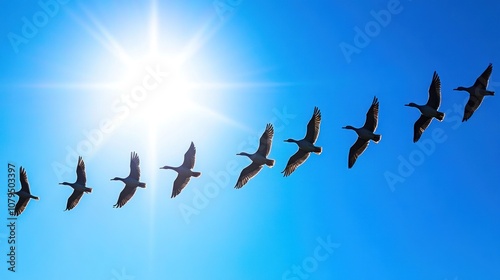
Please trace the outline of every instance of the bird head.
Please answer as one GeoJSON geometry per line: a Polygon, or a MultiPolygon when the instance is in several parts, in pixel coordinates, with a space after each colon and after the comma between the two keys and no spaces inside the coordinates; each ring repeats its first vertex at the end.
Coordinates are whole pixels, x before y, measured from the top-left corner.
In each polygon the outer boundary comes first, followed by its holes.
{"type": "Polygon", "coordinates": [[[350,129],[354,130],[354,127],[353,127],[349,125],[347,126],[341,127],[344,129],[350,129]]]}

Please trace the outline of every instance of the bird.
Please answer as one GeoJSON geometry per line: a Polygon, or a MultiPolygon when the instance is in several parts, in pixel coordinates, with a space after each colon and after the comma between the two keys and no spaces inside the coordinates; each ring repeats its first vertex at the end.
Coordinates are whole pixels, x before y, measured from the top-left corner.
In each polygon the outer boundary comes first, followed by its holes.
{"type": "Polygon", "coordinates": [[[379,103],[377,97],[374,97],[372,104],[366,115],[366,120],[364,126],[360,128],[356,128],[349,125],[341,128],[345,129],[349,129],[353,130],[357,133],[358,137],[357,141],[353,145],[350,149],[349,153],[348,164],[348,168],[352,168],[358,157],[364,152],[367,147],[370,139],[376,143],[378,143],[381,139],[381,135],[374,134],[378,124],[378,119],[379,103]]]}
{"type": "Polygon", "coordinates": [[[240,174],[236,184],[234,188],[238,189],[242,188],[249,180],[258,174],[263,167],[264,164],[271,168],[275,165],[275,160],[267,158],[269,154],[272,145],[272,141],[274,134],[274,129],[273,125],[269,123],[266,126],[265,130],[260,138],[259,146],[256,152],[252,154],[249,154],[245,152],[238,153],[237,155],[246,156],[253,162],[243,169],[240,174]]]}
{"type": "Polygon", "coordinates": [[[489,80],[493,68],[491,62],[483,73],[478,77],[473,86],[469,87],[463,87],[461,86],[453,89],[459,91],[467,91],[470,95],[469,99],[465,107],[462,122],[466,121],[469,119],[482,103],[484,96],[488,95],[493,96],[495,92],[486,90],[489,80]]]}
{"type": "Polygon", "coordinates": [[[25,209],[28,204],[29,200],[32,199],[39,200],[39,197],[32,195],[30,191],[30,188],[27,176],[26,170],[21,166],[19,171],[20,175],[21,189],[18,191],[13,193],[19,196],[19,199],[15,207],[14,213],[14,216],[19,216],[25,209]]]}
{"type": "Polygon", "coordinates": [[[180,194],[180,193],[186,186],[190,180],[191,177],[197,177],[201,176],[201,172],[192,171],[195,163],[195,158],[196,150],[195,146],[192,141],[191,144],[184,156],[184,160],[181,166],[177,167],[165,166],[159,168],[162,169],[170,169],[175,171],[178,173],[177,177],[174,182],[172,192],[171,198],[173,198],[180,194]]]}
{"type": "Polygon", "coordinates": [[[293,155],[289,159],[285,168],[281,173],[283,173],[285,178],[290,175],[301,165],[306,161],[309,156],[311,152],[315,153],[319,155],[322,151],[322,148],[314,145],[319,135],[321,118],[321,113],[318,107],[315,107],[312,117],[309,122],[307,126],[307,131],[306,135],[303,140],[298,140],[290,139],[284,140],[285,142],[296,143],[298,146],[298,151],[293,155]]]}
{"type": "Polygon", "coordinates": [[[128,177],[124,178],[116,177],[110,180],[117,180],[121,181],[126,184],[124,188],[120,194],[117,203],[112,207],[116,208],[120,208],[126,204],[132,197],[135,193],[137,187],[146,188],[146,184],[139,181],[140,177],[140,166],[139,168],[140,161],[137,153],[133,152],[131,153],[130,168],[130,173],[128,177]]]}
{"type": "Polygon", "coordinates": [[[405,104],[405,106],[414,107],[420,110],[421,114],[420,118],[415,122],[414,127],[414,136],[413,141],[414,143],[418,141],[424,131],[429,125],[432,119],[435,118],[440,121],[444,120],[445,114],[438,111],[440,105],[441,99],[441,84],[440,79],[438,75],[435,70],[433,77],[429,90],[428,102],[424,105],[418,105],[414,103],[405,104]]]}
{"type": "Polygon", "coordinates": [[[93,188],[86,187],[86,177],[85,164],[81,156],[79,156],[77,165],[76,169],[77,179],[75,183],[63,182],[58,184],[62,185],[66,185],[71,186],[74,190],[70,197],[68,199],[66,209],[65,211],[73,209],[79,202],[82,197],[84,193],[91,193],[93,188]]]}

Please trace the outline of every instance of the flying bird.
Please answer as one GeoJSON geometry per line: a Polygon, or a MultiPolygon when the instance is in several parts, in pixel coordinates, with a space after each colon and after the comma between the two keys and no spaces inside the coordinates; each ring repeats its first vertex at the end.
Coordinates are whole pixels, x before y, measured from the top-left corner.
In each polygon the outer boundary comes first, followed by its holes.
{"type": "Polygon", "coordinates": [[[140,177],[140,166],[139,168],[140,161],[138,155],[134,152],[131,153],[130,168],[130,173],[128,177],[124,178],[116,177],[110,180],[117,180],[121,181],[126,184],[124,188],[120,194],[117,203],[112,207],[120,208],[126,204],[132,197],[135,193],[137,187],[146,188],[146,184],[139,181],[140,177]]]}
{"type": "Polygon", "coordinates": [[[379,103],[377,97],[374,97],[372,104],[366,115],[366,120],[364,126],[360,128],[356,128],[351,126],[346,126],[342,129],[349,129],[353,130],[357,133],[358,137],[357,141],[353,145],[350,149],[349,154],[348,164],[348,168],[352,168],[358,157],[364,152],[367,147],[370,139],[376,143],[380,141],[382,135],[374,134],[378,124],[378,119],[379,103]]]}
{"type": "Polygon", "coordinates": [[[311,152],[313,152],[319,155],[322,151],[322,148],[314,145],[319,135],[321,118],[321,113],[317,106],[315,108],[312,117],[307,126],[307,132],[305,138],[301,140],[288,139],[284,141],[298,144],[298,150],[295,154],[291,156],[285,168],[282,172],[285,178],[286,177],[293,173],[298,167],[306,161],[309,156],[311,152]]]}
{"type": "Polygon", "coordinates": [[[195,158],[196,150],[195,146],[192,141],[191,144],[184,156],[184,160],[181,166],[178,167],[164,166],[159,169],[170,169],[175,171],[178,173],[177,177],[174,182],[172,192],[171,198],[173,198],[180,194],[180,193],[186,186],[190,180],[191,177],[199,177],[202,173],[192,171],[195,163],[195,158]]]}
{"type": "Polygon", "coordinates": [[[29,200],[32,199],[39,200],[39,197],[31,195],[30,190],[30,188],[27,176],[26,170],[22,167],[20,167],[20,172],[19,170],[20,175],[21,189],[18,191],[14,193],[19,196],[19,199],[15,207],[14,215],[19,216],[25,209],[28,204],[29,200]]]}
{"type": "Polygon", "coordinates": [[[264,164],[270,167],[274,166],[275,161],[267,158],[270,152],[272,141],[274,134],[274,129],[272,124],[267,124],[265,130],[260,138],[260,143],[257,151],[253,154],[249,154],[245,152],[238,153],[237,155],[247,156],[252,162],[252,163],[242,170],[235,186],[236,190],[242,188],[249,180],[258,174],[263,167],[264,164]]]}
{"type": "Polygon", "coordinates": [[[479,76],[473,86],[469,87],[459,87],[453,90],[462,91],[467,91],[470,95],[469,99],[466,105],[464,110],[464,114],[462,122],[466,121],[469,119],[482,103],[484,96],[489,95],[493,96],[495,92],[486,90],[492,70],[492,64],[490,63],[483,73],[479,76]]]}
{"type": "Polygon", "coordinates": [[[76,169],[77,179],[75,183],[62,182],[60,185],[66,185],[70,186],[74,189],[72,194],[68,199],[67,203],[66,210],[71,210],[78,204],[84,193],[92,193],[92,188],[86,187],[86,177],[85,164],[81,156],[78,159],[78,163],[76,169]]]}
{"type": "Polygon", "coordinates": [[[415,122],[414,127],[414,135],[413,142],[417,142],[420,138],[425,129],[428,127],[432,119],[435,118],[441,122],[444,118],[445,114],[438,111],[440,105],[441,99],[441,83],[438,74],[434,72],[432,81],[429,90],[428,102],[424,105],[418,105],[414,103],[405,104],[405,106],[414,107],[420,110],[421,114],[420,118],[415,122]]]}

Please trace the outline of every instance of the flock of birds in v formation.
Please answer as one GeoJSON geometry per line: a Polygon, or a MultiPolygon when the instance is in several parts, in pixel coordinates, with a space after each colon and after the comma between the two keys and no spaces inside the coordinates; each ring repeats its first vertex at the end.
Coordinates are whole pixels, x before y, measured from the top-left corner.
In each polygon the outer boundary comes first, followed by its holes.
{"type": "MultiPolygon", "coordinates": [[[[297,143],[298,151],[290,157],[286,166],[282,172],[285,177],[290,175],[301,165],[305,162],[311,153],[321,154],[322,148],[315,145],[320,130],[321,114],[320,110],[315,106],[312,117],[307,126],[306,136],[301,140],[288,139],[284,142],[297,143]]],[[[348,125],[342,128],[354,130],[359,136],[350,149],[348,159],[348,168],[352,168],[357,159],[366,149],[370,140],[378,143],[382,136],[374,133],[378,123],[379,101],[375,96],[366,116],[366,120],[363,127],[357,128],[348,125]]],[[[268,124],[260,139],[259,149],[253,154],[242,152],[236,155],[246,156],[253,162],[242,170],[235,186],[237,189],[241,188],[252,178],[257,175],[264,165],[272,167],[276,161],[268,158],[271,147],[274,131],[272,124],[268,124]]],[[[434,72],[429,91],[428,101],[424,106],[411,103],[404,105],[419,109],[421,115],[414,125],[414,136],[413,141],[417,142],[434,117],[441,122],[444,118],[444,113],[438,111],[441,101],[441,83],[438,74],[434,72]]],[[[484,97],[488,95],[494,95],[493,91],[486,90],[492,70],[492,63],[485,70],[471,87],[459,87],[454,90],[469,92],[470,96],[464,111],[463,121],[467,121],[479,107],[484,97]]],[[[132,151],[130,163],[130,174],[125,178],[116,177],[112,179],[122,181],[125,185],[119,196],[118,200],[114,207],[121,208],[131,199],[136,191],[137,187],[146,188],[146,184],[140,181],[140,160],[136,153],[132,151]]],[[[202,173],[193,171],[196,149],[193,142],[185,154],[183,163],[180,167],[164,166],[159,169],[170,169],[176,171],[178,175],[174,182],[171,198],[176,197],[186,186],[192,177],[199,177],[202,173]]],[[[85,163],[80,156],[76,167],[77,179],[74,183],[64,182],[60,185],[67,185],[75,189],[67,201],[66,210],[71,210],[78,204],[84,193],[91,193],[93,189],[86,186],[86,180],[85,163]]],[[[14,193],[20,196],[12,215],[18,216],[24,211],[30,199],[38,200],[39,198],[31,194],[26,171],[23,167],[20,167],[20,175],[21,189],[14,193]]]]}

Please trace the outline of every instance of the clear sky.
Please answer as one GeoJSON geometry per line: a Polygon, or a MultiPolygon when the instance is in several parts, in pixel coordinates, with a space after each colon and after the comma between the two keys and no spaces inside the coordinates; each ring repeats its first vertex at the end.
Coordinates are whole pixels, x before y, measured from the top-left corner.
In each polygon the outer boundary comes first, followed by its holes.
{"type": "Polygon", "coordinates": [[[0,76],[1,170],[4,198],[0,200],[0,264],[0,279],[352,279],[500,279],[500,178],[498,158],[500,103],[497,96],[488,97],[467,123],[460,122],[468,93],[453,91],[454,87],[471,85],[491,62],[494,66],[489,88],[500,93],[498,21],[499,1],[453,2],[397,0],[313,1],[208,0],[186,1],[65,1],[1,1],[0,76]],[[31,202],[16,222],[16,273],[8,271],[7,163],[26,168],[32,192],[41,200],[31,202]],[[302,137],[316,105],[323,112],[318,144],[324,153],[312,156],[287,179],[280,173],[297,147],[282,140],[302,137]],[[355,132],[341,129],[344,125],[362,126],[374,95],[381,101],[378,131],[383,137],[379,144],[371,143],[351,170],[347,168],[348,150],[357,138],[355,132]],[[240,152],[254,152],[267,123],[274,123],[275,133],[270,158],[277,160],[273,168],[266,167],[240,190],[233,189],[240,171],[251,162],[248,158],[235,155],[240,152]],[[443,122],[432,121],[418,144],[413,143],[413,125],[420,115],[417,109],[403,106],[408,102],[425,103],[434,70],[441,76],[443,122]],[[201,171],[175,199],[170,199],[175,171],[158,169],[164,165],[179,166],[192,140],[197,148],[195,171],[201,171]],[[109,179],[128,176],[131,151],[139,153],[142,181],[148,183],[121,209],[113,209],[124,183],[109,179]],[[88,186],[94,188],[73,210],[64,212],[72,188],[57,183],[76,180],[75,167],[79,155],[86,161],[88,186]]]}

